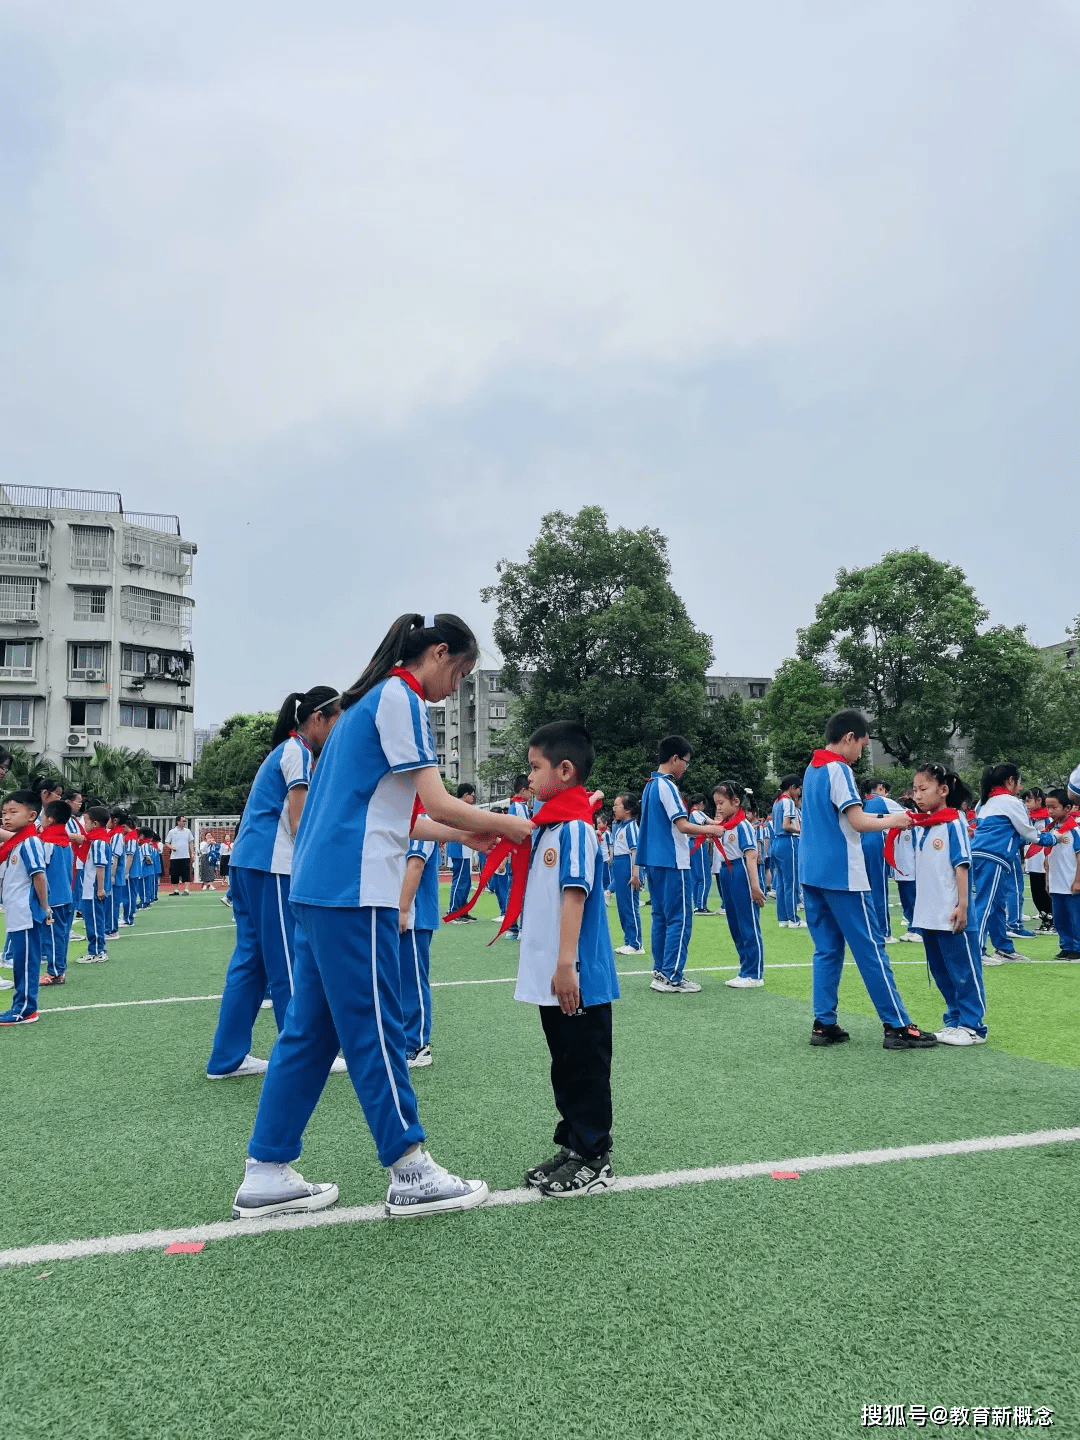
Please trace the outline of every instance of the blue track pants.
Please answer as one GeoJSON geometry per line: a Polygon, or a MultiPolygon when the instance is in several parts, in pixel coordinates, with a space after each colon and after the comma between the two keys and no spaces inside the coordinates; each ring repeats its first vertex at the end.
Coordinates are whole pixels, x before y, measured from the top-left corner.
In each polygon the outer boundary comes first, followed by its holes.
{"type": "Polygon", "coordinates": [[[471,860],[467,858],[451,860],[452,872],[448,913],[452,913],[462,907],[468,901],[471,881],[471,860]]]}
{"type": "Polygon", "coordinates": [[[29,929],[9,932],[10,946],[8,951],[13,968],[14,988],[8,1015],[14,1018],[30,1015],[37,1011],[41,960],[39,930],[46,927],[36,925],[29,929]]]}
{"type": "Polygon", "coordinates": [[[401,1003],[407,1054],[413,1054],[431,1042],[431,1027],[430,950],[433,932],[429,930],[408,930],[401,933],[399,950],[401,1003]]]}
{"type": "Polygon", "coordinates": [[[289,898],[290,877],[244,867],[233,867],[233,913],[236,925],[235,947],[228,967],[211,1055],[206,1066],[208,1075],[228,1074],[239,1066],[251,1049],[254,1024],[269,985],[278,1030],[282,1030],[293,989],[295,922],[289,898]]]}
{"type": "Polygon", "coordinates": [[[88,955],[107,955],[106,936],[110,903],[109,894],[102,899],[84,897],[80,902],[80,912],[83,917],[88,951],[88,955]]]}
{"type": "Polygon", "coordinates": [[[649,890],[652,910],[651,945],[654,970],[670,980],[682,979],[692,930],[693,915],[691,873],[689,869],[682,870],[652,865],[649,870],[649,890]]]}
{"type": "Polygon", "coordinates": [[[272,1050],[248,1154],[259,1161],[289,1163],[300,1154],[304,1130],[318,1101],[339,1047],[343,1053],[351,1080],[377,1146],[380,1163],[388,1167],[424,1137],[408,1069],[400,996],[400,941],[397,909],[341,908],[295,905],[297,942],[293,995],[284,1028],[272,1050]]]}
{"type": "Polygon", "coordinates": [[[693,891],[693,907],[695,911],[707,910],[712,886],[711,861],[713,846],[707,841],[691,854],[690,860],[693,891]]]}
{"type": "Polygon", "coordinates": [[[1051,894],[1051,899],[1054,921],[1054,927],[1057,932],[1061,950],[1072,952],[1080,952],[1080,895],[1072,894],[1051,894]]]}
{"type": "Polygon", "coordinates": [[[772,848],[773,885],[776,893],[776,916],[778,923],[790,922],[798,919],[798,901],[794,843],[791,835],[781,835],[774,838],[772,848]]]}
{"type": "Polygon", "coordinates": [[[505,915],[506,906],[509,894],[510,876],[507,872],[494,874],[489,881],[487,888],[495,897],[499,907],[500,915],[505,915]]]}
{"type": "Polygon", "coordinates": [[[613,861],[613,883],[619,919],[623,931],[624,945],[638,950],[642,949],[642,934],[639,892],[631,886],[632,864],[629,855],[617,855],[613,861]]]}
{"type": "Polygon", "coordinates": [[[850,950],[882,1023],[898,1027],[909,1025],[910,1019],[901,999],[885,948],[878,934],[867,893],[828,889],[805,884],[803,891],[806,921],[814,944],[813,967],[813,1002],[815,1018],[827,1024],[836,1022],[839,985],[844,962],[845,943],[850,950]]]}
{"type": "Polygon", "coordinates": [[[763,979],[764,955],[758,907],[752,899],[748,872],[744,860],[733,861],[730,869],[723,861],[716,878],[731,936],[740,960],[740,976],[746,978],[763,979]]]}
{"type": "Polygon", "coordinates": [[[942,1022],[948,1028],[963,1026],[985,1036],[988,1030],[984,1022],[985,1000],[982,972],[982,956],[976,932],[972,929],[959,934],[938,930],[922,930],[928,968],[945,1001],[946,1007],[942,1022]]]}
{"type": "Polygon", "coordinates": [[[45,962],[49,976],[61,976],[66,973],[68,958],[68,950],[75,907],[71,904],[51,906],[53,921],[52,926],[41,926],[40,939],[41,959],[45,962]]]}
{"type": "Polygon", "coordinates": [[[974,927],[977,931],[980,953],[984,953],[988,936],[995,949],[1007,954],[1015,952],[1013,941],[1007,935],[1008,924],[1007,915],[1009,892],[1013,885],[1010,867],[977,855],[973,857],[974,927]]]}
{"type": "Polygon", "coordinates": [[[884,856],[883,846],[874,846],[869,855],[867,851],[868,847],[863,847],[868,880],[870,884],[869,898],[871,915],[878,925],[880,934],[882,938],[891,936],[891,925],[888,898],[888,869],[884,856]]]}
{"type": "Polygon", "coordinates": [[[914,929],[913,921],[916,892],[916,883],[911,880],[896,880],[898,896],[909,931],[913,929],[915,934],[922,933],[914,929]]]}

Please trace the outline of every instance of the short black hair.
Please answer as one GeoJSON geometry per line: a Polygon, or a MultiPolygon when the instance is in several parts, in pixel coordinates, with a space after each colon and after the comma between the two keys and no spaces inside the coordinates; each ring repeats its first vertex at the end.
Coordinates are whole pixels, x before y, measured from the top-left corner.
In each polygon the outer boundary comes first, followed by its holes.
{"type": "Polygon", "coordinates": [[[64,801],[69,802],[77,795],[84,795],[84,792],[76,786],[73,788],[64,789],[62,797],[64,801]]]}
{"type": "Polygon", "coordinates": [[[468,782],[462,782],[457,787],[457,797],[460,798],[467,794],[476,794],[476,787],[472,784],[468,782]]]}
{"type": "Polygon", "coordinates": [[[616,798],[620,799],[624,807],[630,814],[632,818],[637,818],[640,814],[640,798],[633,794],[628,792],[624,792],[619,794],[616,798]]]}
{"type": "Polygon", "coordinates": [[[1051,788],[1046,795],[1045,799],[1054,798],[1063,808],[1069,808],[1072,802],[1069,799],[1068,789],[1062,788],[1051,788]]]}
{"type": "Polygon", "coordinates": [[[702,793],[701,793],[690,796],[690,804],[695,808],[699,808],[707,803],[707,797],[702,793]]]}
{"type": "Polygon", "coordinates": [[[837,712],[828,719],[825,729],[825,744],[832,744],[841,739],[848,733],[859,739],[869,734],[868,723],[863,713],[856,709],[847,709],[837,712]]]}
{"type": "Polygon", "coordinates": [[[44,806],[44,814],[52,823],[66,826],[72,815],[71,807],[64,800],[50,802],[44,806]]]}
{"type": "Polygon", "coordinates": [[[741,802],[746,792],[743,787],[737,782],[729,780],[719,780],[714,787],[713,794],[722,793],[729,799],[741,802]]]}
{"type": "Polygon", "coordinates": [[[876,776],[863,778],[860,782],[860,792],[865,797],[869,796],[874,789],[881,785],[888,792],[891,788],[887,780],[882,777],[876,776]]]}
{"type": "Polygon", "coordinates": [[[98,827],[104,826],[108,821],[110,817],[108,809],[103,805],[92,805],[87,812],[89,819],[98,827]]]}
{"type": "Polygon", "coordinates": [[[573,765],[578,784],[584,784],[590,774],[595,758],[595,748],[588,730],[579,722],[560,720],[539,727],[529,738],[529,748],[538,749],[553,766],[567,760],[573,765]]]}
{"type": "Polygon", "coordinates": [[[63,788],[63,781],[60,777],[49,775],[38,775],[31,781],[30,788],[40,796],[44,790],[52,791],[63,788]]]}
{"type": "Polygon", "coordinates": [[[1026,801],[1029,799],[1046,799],[1045,795],[1041,788],[1037,787],[1031,787],[1024,790],[1021,798],[1026,801]]]}
{"type": "Polygon", "coordinates": [[[2,797],[4,802],[10,801],[18,803],[31,809],[38,815],[41,811],[41,804],[40,795],[30,788],[13,791],[2,797]]]}
{"type": "Polygon", "coordinates": [[[658,764],[665,764],[673,758],[690,758],[693,752],[692,745],[683,735],[672,735],[663,739],[658,745],[658,764]]]}
{"type": "Polygon", "coordinates": [[[781,792],[788,790],[793,786],[802,784],[802,776],[796,773],[790,773],[781,778],[780,787],[781,792]]]}
{"type": "Polygon", "coordinates": [[[514,792],[517,794],[523,793],[528,785],[530,777],[528,773],[523,773],[516,776],[514,782],[514,792]]]}

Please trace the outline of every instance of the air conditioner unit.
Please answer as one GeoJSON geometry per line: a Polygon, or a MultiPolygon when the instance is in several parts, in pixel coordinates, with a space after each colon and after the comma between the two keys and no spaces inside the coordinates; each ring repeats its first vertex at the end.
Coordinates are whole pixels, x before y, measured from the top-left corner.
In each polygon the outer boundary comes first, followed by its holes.
{"type": "Polygon", "coordinates": [[[130,565],[141,566],[146,563],[146,557],[143,552],[131,551],[125,562],[130,565]]]}
{"type": "Polygon", "coordinates": [[[89,670],[83,671],[83,678],[87,681],[101,681],[104,677],[104,672],[100,670],[89,670]]]}
{"type": "Polygon", "coordinates": [[[67,736],[67,747],[69,750],[86,748],[88,744],[88,737],[84,734],[73,732],[67,736]]]}

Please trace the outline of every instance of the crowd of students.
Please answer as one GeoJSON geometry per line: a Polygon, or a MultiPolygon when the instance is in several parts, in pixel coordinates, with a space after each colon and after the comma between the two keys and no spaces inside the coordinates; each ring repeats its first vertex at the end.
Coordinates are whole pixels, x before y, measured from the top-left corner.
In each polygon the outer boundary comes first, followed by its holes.
{"type": "MultiPolygon", "coordinates": [[[[587,790],[595,747],[580,723],[555,720],[529,737],[528,762],[506,811],[477,808],[471,785],[450,796],[438,771],[427,707],[451,695],[476,662],[479,647],[469,627],[455,615],[414,615],[396,621],[359,679],[343,693],[326,685],[287,696],[232,847],[230,877],[236,939],[205,1073],[213,1081],[259,1075],[264,1079],[233,1215],[238,1219],[322,1209],[339,1198],[336,1184],[308,1182],[292,1167],[329,1074],[348,1073],[389,1180],[385,1210],[393,1218],[472,1208],[489,1194],[484,1180],[461,1178],[438,1164],[427,1150],[411,1071],[432,1064],[430,951],[440,923],[473,924],[472,909],[485,887],[496,893],[502,935],[518,942],[516,1000],[536,1007],[550,1055],[556,1153],[525,1170],[525,1182],[550,1198],[592,1194],[612,1184],[612,1003],[620,996],[615,957],[645,954],[642,895],[650,908],[651,989],[662,995],[701,993],[685,971],[694,918],[710,916],[713,879],[739,962],[732,989],[761,989],[766,965],[760,915],[771,889],[780,926],[808,930],[813,945],[811,1045],[830,1046],[850,1040],[836,1013],[845,952],[849,949],[883,1025],[885,1050],[977,1045],[987,1038],[982,966],[1018,958],[1024,869],[1044,929],[1056,928],[1064,960],[1080,960],[1080,768],[1059,792],[1023,791],[1017,766],[988,769],[977,805],[957,776],[934,762],[918,767],[908,796],[893,802],[883,781],[857,781],[853,769],[869,742],[866,719],[853,709],[833,715],[804,775],[787,775],[767,816],[737,779],[720,779],[708,798],[679,791],[693,751],[681,735],[665,738],[643,793],[615,796],[608,825],[603,794],[587,790]],[[939,1031],[918,1028],[904,1007],[885,948],[900,938],[921,944],[946,1008],[939,1031]],[[255,1018],[268,1000],[279,1032],[268,1061],[251,1054],[255,1018]],[[891,935],[889,885],[896,880],[907,935],[891,935]],[[451,868],[450,912],[439,915],[440,849],[451,868]],[[624,944],[612,948],[607,898],[615,901],[624,944]],[[484,857],[471,899],[472,851],[484,857]]],[[[157,842],[105,810],[35,789],[7,796],[0,856],[16,992],[4,1024],[35,1018],[37,977],[44,956],[47,983],[64,983],[64,907],[79,899],[88,938],[87,962],[104,958],[106,941],[156,896],[157,842]]]]}

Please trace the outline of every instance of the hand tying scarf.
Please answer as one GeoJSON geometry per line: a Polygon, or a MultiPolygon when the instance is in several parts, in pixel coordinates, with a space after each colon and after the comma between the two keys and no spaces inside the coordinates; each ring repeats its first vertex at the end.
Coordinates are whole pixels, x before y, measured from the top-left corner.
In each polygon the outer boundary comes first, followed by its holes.
{"type": "Polygon", "coordinates": [[[88,857],[92,842],[99,840],[109,840],[110,831],[102,827],[91,829],[82,840],[76,842],[73,846],[75,854],[84,865],[88,857]]]}
{"type": "MultiPolygon", "coordinates": [[[[931,813],[915,814],[911,816],[912,827],[929,827],[940,824],[946,824],[960,818],[960,812],[953,808],[943,807],[931,813]]],[[[897,839],[902,832],[895,828],[886,832],[884,847],[885,862],[889,865],[896,868],[895,848],[897,839]]]]}
{"type": "Polygon", "coordinates": [[[6,862],[14,850],[25,840],[32,837],[37,838],[37,830],[36,823],[30,822],[0,846],[0,864],[6,862]]]}
{"type": "MultiPolygon", "coordinates": [[[[691,853],[695,852],[699,847],[710,839],[713,839],[730,872],[733,866],[725,851],[721,840],[708,836],[698,836],[691,853]]],[[[744,810],[740,808],[735,814],[724,821],[717,822],[726,833],[735,829],[746,818],[744,810]]]]}
{"type": "MultiPolygon", "coordinates": [[[[519,921],[524,900],[532,851],[532,837],[517,844],[505,838],[500,840],[487,856],[474,893],[469,901],[458,910],[443,917],[447,923],[470,912],[491,878],[508,857],[511,865],[511,887],[502,923],[491,944],[519,921]]],[[[543,804],[532,820],[536,828],[577,820],[591,822],[594,807],[585,788],[579,785],[562,792],[543,804]]]]}

